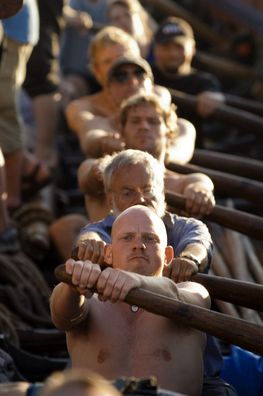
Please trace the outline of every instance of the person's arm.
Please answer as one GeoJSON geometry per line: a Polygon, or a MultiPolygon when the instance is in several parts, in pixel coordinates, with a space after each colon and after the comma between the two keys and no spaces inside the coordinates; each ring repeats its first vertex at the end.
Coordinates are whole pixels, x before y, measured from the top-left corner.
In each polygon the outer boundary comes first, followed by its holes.
{"type": "Polygon", "coordinates": [[[188,163],[191,159],[193,155],[195,146],[196,135],[196,131],[194,126],[191,122],[187,120],[182,118],[178,118],[177,122],[178,126],[178,132],[176,136],[168,141],[166,157],[165,162],[169,164],[169,161],[175,162],[180,164],[184,164],[188,163]]]}
{"type": "Polygon", "coordinates": [[[166,170],[165,175],[165,189],[172,192],[179,193],[184,195],[186,199],[186,205],[185,209],[188,215],[195,216],[200,216],[209,214],[213,209],[215,205],[215,200],[213,192],[214,188],[213,182],[209,177],[204,174],[200,173],[194,173],[186,175],[179,174],[166,170]]]}
{"type": "Polygon", "coordinates": [[[65,114],[69,128],[78,135],[81,148],[84,154],[89,157],[96,158],[102,157],[105,154],[110,154],[124,149],[124,142],[117,130],[117,128],[114,124],[115,117],[113,115],[111,118],[97,115],[92,111],[90,99],[87,97],[72,102],[67,106],[65,114]]]}
{"type": "Polygon", "coordinates": [[[97,158],[101,157],[106,154],[112,154],[121,151],[125,148],[125,144],[121,136],[118,132],[111,132],[104,129],[90,129],[90,130],[80,136],[80,142],[81,148],[85,155],[89,156],[87,157],[97,158]]]}
{"type": "Polygon", "coordinates": [[[170,279],[163,277],[145,276],[134,273],[111,268],[106,268],[100,275],[97,283],[97,287],[100,293],[98,298],[103,301],[111,300],[111,302],[124,301],[125,298],[130,291],[137,288],[141,288],[167,297],[176,299],[176,300],[205,307],[210,307],[210,300],[208,292],[201,284],[193,282],[189,282],[178,284],[175,283],[170,279]]]}
{"type": "Polygon", "coordinates": [[[106,244],[101,237],[97,232],[89,231],[80,234],[75,244],[74,252],[76,252],[76,257],[80,260],[89,260],[93,263],[104,264],[104,253],[106,244]]]}
{"type": "Polygon", "coordinates": [[[90,303],[89,300],[94,293],[90,290],[95,286],[101,271],[99,266],[88,261],[77,261],[73,259],[66,260],[65,266],[66,272],[72,276],[72,280],[73,286],[61,282],[53,290],[50,300],[51,319],[56,327],[62,330],[69,330],[82,322],[86,319],[89,312],[90,303]]]}
{"type": "Polygon", "coordinates": [[[212,255],[213,243],[210,233],[206,225],[201,221],[194,218],[188,218],[171,214],[167,212],[163,220],[165,223],[168,235],[168,243],[174,248],[174,258],[164,269],[163,276],[166,276],[172,279],[176,283],[190,280],[191,276],[197,272],[202,272],[206,271],[210,264],[212,255]]]}
{"type": "Polygon", "coordinates": [[[221,92],[217,92],[205,91],[197,95],[197,113],[202,117],[208,117],[213,114],[213,113],[219,106],[225,102],[225,97],[221,92]]]}
{"type": "Polygon", "coordinates": [[[65,21],[67,25],[75,28],[80,31],[87,31],[91,29],[93,25],[93,21],[91,17],[87,12],[83,11],[77,10],[73,8],[67,4],[65,4],[63,8],[63,14],[65,21]]]}
{"type": "Polygon", "coordinates": [[[83,194],[88,194],[94,196],[100,195],[104,193],[103,172],[102,167],[101,169],[102,159],[100,158],[98,159],[87,159],[82,162],[78,168],[77,173],[78,186],[83,194]]]}
{"type": "Polygon", "coordinates": [[[190,243],[182,250],[178,256],[174,257],[172,261],[166,266],[164,270],[163,275],[171,279],[175,282],[178,283],[187,281],[191,279],[191,276],[198,272],[203,272],[207,267],[209,263],[208,253],[206,248],[203,244],[195,242],[197,243],[190,243]]]}

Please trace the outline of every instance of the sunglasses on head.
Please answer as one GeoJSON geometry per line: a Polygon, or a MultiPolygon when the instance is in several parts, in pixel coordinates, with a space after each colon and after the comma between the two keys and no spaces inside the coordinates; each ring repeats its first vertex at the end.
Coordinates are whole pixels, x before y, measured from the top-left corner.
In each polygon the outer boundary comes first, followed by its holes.
{"type": "Polygon", "coordinates": [[[114,72],[111,78],[111,81],[115,81],[119,83],[124,83],[128,81],[133,77],[136,77],[137,79],[137,80],[141,81],[145,79],[146,73],[143,69],[139,68],[136,69],[132,71],[122,70],[114,72]]]}

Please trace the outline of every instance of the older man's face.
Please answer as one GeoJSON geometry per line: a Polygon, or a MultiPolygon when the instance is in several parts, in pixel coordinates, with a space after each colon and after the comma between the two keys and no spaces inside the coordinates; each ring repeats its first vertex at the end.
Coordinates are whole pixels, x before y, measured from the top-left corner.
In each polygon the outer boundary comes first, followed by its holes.
{"type": "Polygon", "coordinates": [[[163,215],[164,199],[163,193],[159,187],[153,184],[153,182],[142,164],[123,167],[114,174],[111,185],[111,190],[108,194],[110,199],[115,216],[131,206],[140,204],[154,209],[157,214],[161,216],[163,215]]]}
{"type": "Polygon", "coordinates": [[[136,65],[132,64],[126,64],[128,65],[123,65],[117,68],[111,80],[108,84],[110,95],[113,101],[119,106],[123,100],[135,94],[142,92],[151,93],[153,87],[152,82],[150,78],[142,68],[136,65]]]}

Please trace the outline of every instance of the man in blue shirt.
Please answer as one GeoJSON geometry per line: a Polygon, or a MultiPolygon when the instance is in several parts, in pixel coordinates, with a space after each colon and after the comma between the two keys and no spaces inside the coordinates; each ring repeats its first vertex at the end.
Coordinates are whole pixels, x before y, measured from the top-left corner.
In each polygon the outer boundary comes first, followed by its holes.
{"type": "MultiPolygon", "coordinates": [[[[143,151],[129,149],[119,153],[109,161],[105,160],[103,177],[106,194],[109,204],[112,208],[112,213],[99,222],[89,224],[82,229],[75,246],[77,247],[77,258],[81,260],[88,259],[95,263],[103,264],[104,260],[104,252],[106,244],[111,242],[111,230],[115,217],[127,208],[138,204],[153,208],[163,220],[166,227],[168,238],[168,244],[174,248],[174,257],[164,274],[177,282],[189,280],[191,275],[199,271],[206,272],[211,260],[212,242],[211,237],[205,224],[197,219],[184,217],[166,212],[166,208],[164,196],[164,178],[163,169],[158,161],[149,154],[143,151]]],[[[203,396],[213,395],[216,389],[218,395],[235,395],[233,389],[218,377],[222,364],[222,358],[215,339],[208,335],[204,358],[205,370],[203,396]]]]}

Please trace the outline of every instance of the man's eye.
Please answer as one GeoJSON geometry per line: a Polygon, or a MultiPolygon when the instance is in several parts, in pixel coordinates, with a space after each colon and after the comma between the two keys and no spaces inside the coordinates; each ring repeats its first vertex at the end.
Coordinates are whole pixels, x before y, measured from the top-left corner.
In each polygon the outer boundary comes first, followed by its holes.
{"type": "Polygon", "coordinates": [[[159,125],[160,124],[160,120],[157,118],[150,118],[148,122],[152,125],[159,125]]]}
{"type": "Polygon", "coordinates": [[[136,124],[137,124],[141,121],[140,120],[136,118],[132,118],[134,119],[131,119],[131,123],[136,124]]]}
{"type": "Polygon", "coordinates": [[[123,240],[128,241],[132,240],[132,235],[124,235],[122,238],[123,240]]]}
{"type": "Polygon", "coordinates": [[[132,196],[133,194],[133,192],[128,190],[124,190],[126,191],[122,191],[122,193],[121,193],[123,197],[127,198],[132,196]]]}
{"type": "Polygon", "coordinates": [[[156,237],[153,235],[145,235],[144,237],[144,241],[147,242],[156,242],[156,237]]]}

